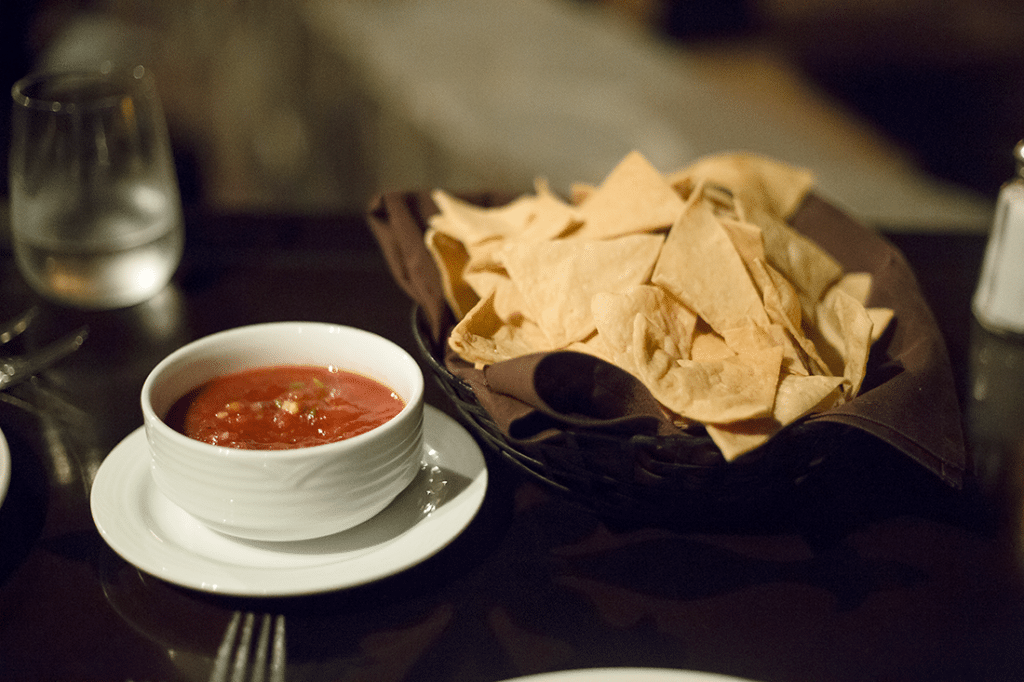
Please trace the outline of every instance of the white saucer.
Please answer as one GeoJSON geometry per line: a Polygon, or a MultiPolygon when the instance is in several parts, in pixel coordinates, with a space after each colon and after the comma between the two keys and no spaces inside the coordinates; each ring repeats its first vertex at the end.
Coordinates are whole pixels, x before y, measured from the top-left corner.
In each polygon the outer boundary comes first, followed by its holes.
{"type": "Polygon", "coordinates": [[[233,538],[212,530],[169,501],[155,486],[150,475],[150,458],[144,429],[140,427],[111,451],[96,474],[91,493],[92,515],[102,537],[120,556],[143,571],[177,585],[208,592],[240,596],[291,596],[353,587],[393,575],[422,562],[444,548],[466,528],[482,504],[489,480],[483,456],[476,442],[456,421],[431,406],[424,406],[424,463],[417,478],[380,514],[357,527],[329,537],[299,542],[260,542],[233,538]]]}
{"type": "Polygon", "coordinates": [[[11,471],[11,464],[9,448],[2,431],[0,431],[0,505],[2,505],[7,493],[10,481],[11,471]]]}

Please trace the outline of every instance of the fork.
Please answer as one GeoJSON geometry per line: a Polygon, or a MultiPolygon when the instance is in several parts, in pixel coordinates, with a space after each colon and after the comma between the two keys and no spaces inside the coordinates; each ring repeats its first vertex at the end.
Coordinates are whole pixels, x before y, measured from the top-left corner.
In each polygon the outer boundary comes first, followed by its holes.
{"type": "Polygon", "coordinates": [[[27,309],[17,316],[0,324],[0,344],[4,344],[10,341],[17,336],[24,332],[34,317],[38,314],[39,310],[38,306],[32,306],[27,309]]]}
{"type": "Polygon", "coordinates": [[[88,327],[83,327],[75,332],[38,350],[21,355],[8,357],[0,357],[0,390],[6,389],[31,377],[69,354],[81,346],[88,333],[88,327]]]}
{"type": "Polygon", "coordinates": [[[286,667],[285,615],[262,614],[259,618],[255,613],[235,611],[225,631],[215,659],[209,682],[284,682],[286,667]],[[259,621],[257,632],[257,617],[259,621]]]}

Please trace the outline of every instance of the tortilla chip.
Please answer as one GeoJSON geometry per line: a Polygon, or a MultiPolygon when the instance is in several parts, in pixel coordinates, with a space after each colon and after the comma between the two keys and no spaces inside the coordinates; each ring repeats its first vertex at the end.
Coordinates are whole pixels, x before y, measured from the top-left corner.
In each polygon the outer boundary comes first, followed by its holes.
{"type": "Polygon", "coordinates": [[[752,265],[752,274],[761,290],[765,311],[772,322],[784,328],[793,343],[792,352],[788,352],[786,366],[790,372],[798,374],[830,374],[829,368],[820,355],[814,342],[806,336],[803,320],[802,306],[794,287],[776,270],[762,261],[755,261],[752,265]]]}
{"type": "Polygon", "coordinates": [[[503,206],[495,207],[482,207],[459,199],[441,190],[435,190],[431,195],[440,212],[439,217],[432,216],[429,223],[470,247],[486,240],[503,238],[521,233],[534,211],[535,198],[525,195],[503,206]]]}
{"type": "Polygon", "coordinates": [[[763,261],[766,259],[761,228],[751,223],[729,218],[721,218],[720,222],[743,261],[748,265],[757,260],[763,261]]]}
{"type": "Polygon", "coordinates": [[[670,296],[661,288],[649,285],[637,285],[621,293],[601,292],[592,297],[591,308],[598,334],[603,337],[610,348],[626,354],[633,341],[633,320],[638,314],[648,319],[660,335],[670,339],[675,347],[674,355],[679,359],[689,359],[693,334],[697,319],[695,314],[670,296]]]}
{"type": "Polygon", "coordinates": [[[814,307],[824,294],[843,275],[843,268],[836,260],[815,243],[775,216],[755,210],[753,219],[762,229],[766,257],[766,261],[787,279],[799,294],[805,319],[813,319],[814,307]]]}
{"type": "Polygon", "coordinates": [[[648,280],[662,245],[662,238],[655,235],[632,235],[615,240],[557,240],[541,243],[509,242],[501,254],[501,259],[511,279],[524,297],[529,314],[546,332],[552,343],[560,348],[585,338],[596,329],[591,309],[591,300],[595,294],[603,292],[617,293],[648,280]]]}
{"type": "Polygon", "coordinates": [[[894,310],[887,308],[881,308],[873,307],[866,310],[872,322],[871,344],[873,344],[882,337],[894,318],[894,310]]]}
{"type": "Polygon", "coordinates": [[[819,375],[811,376],[784,375],[779,383],[773,415],[780,424],[787,425],[819,408],[826,409],[832,406],[838,397],[838,392],[843,383],[843,378],[819,375]]]}
{"type": "Polygon", "coordinates": [[[834,284],[835,287],[844,291],[860,303],[866,306],[871,292],[873,281],[871,273],[865,272],[849,272],[842,275],[834,284]]]}
{"type": "Polygon", "coordinates": [[[707,206],[698,201],[689,205],[670,230],[653,273],[652,281],[665,289],[702,318],[717,332],[750,323],[762,326],[769,324],[760,296],[739,254],[725,229],[707,206]]]}
{"type": "Polygon", "coordinates": [[[732,461],[741,455],[763,444],[783,427],[812,412],[820,411],[833,406],[838,398],[843,379],[839,377],[783,375],[778,386],[773,414],[768,417],[722,425],[711,424],[706,427],[709,435],[722,452],[727,461],[732,461]]]}
{"type": "MultiPolygon", "coordinates": [[[[834,287],[843,291],[850,295],[861,304],[867,306],[872,289],[873,283],[872,275],[867,272],[846,273],[835,283],[834,287]]],[[[870,307],[867,312],[873,323],[871,338],[872,344],[880,338],[891,323],[895,312],[890,308],[870,307]]]]}
{"type": "Polygon", "coordinates": [[[654,347],[647,357],[638,362],[641,378],[658,401],[678,415],[707,424],[726,423],[771,415],[782,363],[782,348],[773,348],[725,358],[719,361],[705,362],[686,360],[674,363],[666,362],[654,347]]]}
{"type": "Polygon", "coordinates": [[[462,275],[469,260],[469,255],[461,242],[436,227],[430,227],[425,234],[425,243],[439,269],[444,295],[449,306],[457,319],[461,319],[478,301],[479,297],[462,275]]]}
{"type": "Polygon", "coordinates": [[[781,325],[770,325],[766,327],[761,327],[756,325],[748,324],[743,326],[726,330],[722,333],[726,344],[736,353],[741,355],[745,353],[781,346],[778,340],[782,329],[781,325]]]}
{"type": "Polygon", "coordinates": [[[594,356],[628,371],[628,369],[618,364],[616,355],[609,349],[605,339],[596,333],[581,341],[574,342],[565,348],[567,350],[579,352],[594,356]]]}
{"type": "Polygon", "coordinates": [[[757,419],[738,421],[730,424],[716,425],[710,424],[705,427],[709,436],[721,452],[725,460],[730,462],[735,460],[742,455],[766,443],[780,428],[777,422],[771,417],[762,417],[757,419]]]}
{"type": "Polygon", "coordinates": [[[694,331],[693,340],[691,344],[691,359],[698,362],[712,362],[737,355],[734,351],[730,348],[722,336],[710,329],[702,319],[698,318],[694,331]]]}
{"type": "Polygon", "coordinates": [[[624,348],[614,348],[614,357],[619,365],[643,381],[650,374],[660,375],[668,367],[689,358],[692,335],[697,318],[693,313],[673,301],[658,288],[648,287],[658,293],[648,308],[633,313],[632,324],[625,325],[632,332],[624,348]]]}
{"type": "Polygon", "coordinates": [[[841,289],[832,289],[818,307],[818,327],[823,343],[818,344],[820,349],[823,345],[828,351],[822,350],[822,355],[833,367],[833,374],[844,377],[844,394],[850,400],[856,395],[865,376],[871,344],[873,323],[865,308],[858,301],[841,289]]]}
{"type": "Polygon", "coordinates": [[[667,228],[675,221],[684,205],[684,201],[659,172],[639,153],[631,152],[612,171],[593,194],[579,206],[585,223],[576,234],[588,239],[606,239],[667,228]]]}
{"type": "Polygon", "coordinates": [[[528,241],[544,241],[558,238],[577,228],[582,222],[583,218],[579,210],[575,207],[565,202],[551,191],[546,182],[539,180],[535,183],[536,198],[532,213],[522,233],[515,238],[528,241]]]}
{"type": "Polygon", "coordinates": [[[669,183],[675,185],[694,179],[729,188],[737,202],[747,209],[759,207],[783,218],[788,218],[794,213],[814,184],[813,174],[809,171],[761,156],[750,154],[721,154],[703,158],[683,170],[668,176],[669,183]]]}
{"type": "Polygon", "coordinates": [[[570,203],[575,206],[580,206],[590,197],[597,192],[597,187],[591,184],[578,182],[573,182],[570,187],[569,196],[570,203]]]}
{"type": "Polygon", "coordinates": [[[504,271],[484,270],[466,271],[464,276],[467,283],[471,286],[479,298],[486,298],[493,295],[495,299],[494,304],[495,312],[504,320],[517,313],[522,313],[526,308],[522,296],[504,271]]]}
{"type": "Polygon", "coordinates": [[[465,360],[479,366],[487,365],[521,356],[535,351],[554,350],[545,333],[537,324],[521,313],[515,313],[506,318],[499,317],[494,306],[495,296],[493,295],[480,300],[453,329],[448,340],[450,347],[465,360]]]}

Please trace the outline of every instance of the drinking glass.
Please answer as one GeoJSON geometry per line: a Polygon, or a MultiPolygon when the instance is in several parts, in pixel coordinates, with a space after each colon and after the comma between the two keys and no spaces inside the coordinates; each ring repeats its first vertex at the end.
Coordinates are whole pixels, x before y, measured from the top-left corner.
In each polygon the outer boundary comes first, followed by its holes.
{"type": "Polygon", "coordinates": [[[18,267],[28,284],[43,297],[64,305],[87,309],[123,308],[149,299],[166,286],[180,262],[184,239],[180,197],[166,125],[151,73],[141,65],[126,71],[107,67],[93,72],[65,72],[30,75],[14,84],[9,176],[13,247],[18,267]]]}

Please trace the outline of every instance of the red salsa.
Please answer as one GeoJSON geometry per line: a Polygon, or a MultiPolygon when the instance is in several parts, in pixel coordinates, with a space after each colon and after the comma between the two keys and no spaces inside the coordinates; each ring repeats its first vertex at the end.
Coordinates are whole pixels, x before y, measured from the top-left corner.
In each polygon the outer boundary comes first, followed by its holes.
{"type": "Polygon", "coordinates": [[[173,428],[194,439],[217,445],[243,449],[287,449],[320,445],[359,435],[384,423],[399,413],[404,407],[404,401],[388,387],[374,380],[351,372],[316,366],[277,366],[247,370],[215,378],[189,392],[174,404],[164,420],[173,428]]]}

